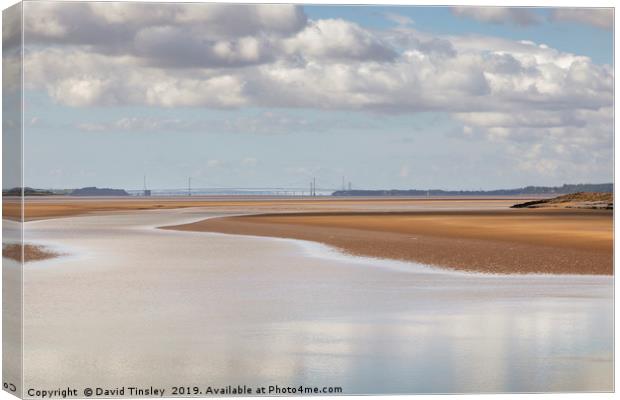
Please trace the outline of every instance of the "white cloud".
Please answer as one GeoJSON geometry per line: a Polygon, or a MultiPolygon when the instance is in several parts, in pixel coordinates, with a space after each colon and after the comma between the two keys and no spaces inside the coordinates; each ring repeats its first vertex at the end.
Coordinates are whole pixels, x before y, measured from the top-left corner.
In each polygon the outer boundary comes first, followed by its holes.
{"type": "Polygon", "coordinates": [[[307,19],[300,6],[288,4],[232,4],[214,3],[208,4],[189,3],[173,5],[174,11],[174,22],[180,24],[199,24],[207,29],[206,33],[223,35],[227,37],[236,36],[245,36],[261,32],[283,34],[291,34],[301,29],[305,26],[307,19]]]}
{"type": "MultiPolygon", "coordinates": [[[[121,132],[144,133],[158,133],[199,132],[204,134],[217,133],[252,134],[286,134],[304,132],[326,132],[332,129],[339,129],[338,121],[320,119],[314,120],[298,116],[293,113],[279,112],[262,112],[247,116],[232,114],[230,118],[211,118],[207,117],[186,119],[182,118],[158,117],[146,117],[128,116],[111,120],[103,120],[79,123],[71,126],[85,132],[121,132]]],[[[353,123],[346,126],[356,129],[364,129],[353,123]]]]}
{"type": "Polygon", "coordinates": [[[247,104],[248,100],[244,95],[244,82],[241,78],[231,75],[222,75],[212,77],[181,79],[168,78],[164,76],[159,80],[153,83],[140,87],[144,94],[144,100],[146,104],[152,106],[175,107],[192,106],[215,107],[239,107],[247,104]]]}
{"type": "Polygon", "coordinates": [[[464,7],[452,7],[452,13],[457,16],[464,17],[487,23],[502,24],[508,23],[522,26],[535,25],[541,22],[541,18],[530,9],[526,8],[510,7],[491,7],[468,6],[464,7]]]}
{"type": "Polygon", "coordinates": [[[589,58],[559,51],[541,44],[486,37],[427,37],[407,28],[383,36],[342,20],[312,21],[304,31],[270,44],[269,57],[262,57],[262,42],[255,38],[243,37],[228,41],[224,39],[208,44],[200,59],[185,62],[186,68],[165,68],[162,59],[178,60],[194,47],[181,40],[179,46],[173,36],[152,37],[153,47],[144,46],[132,54],[124,55],[101,53],[79,46],[61,45],[30,49],[25,60],[27,84],[33,87],[44,87],[55,101],[74,106],[105,104],[141,104],[170,107],[179,106],[223,107],[256,106],[302,107],[399,111],[497,112],[518,107],[532,110],[598,108],[611,104],[613,92],[613,74],[611,68],[594,64],[589,58]],[[389,41],[405,46],[399,54],[391,53],[389,41]],[[142,57],[143,52],[152,57],[157,54],[158,61],[142,57]],[[237,63],[233,68],[225,68],[226,62],[237,63]]]}
{"type": "Polygon", "coordinates": [[[518,162],[518,168],[523,171],[531,172],[535,172],[538,174],[546,176],[554,176],[557,172],[560,167],[559,163],[555,160],[530,157],[528,156],[527,158],[523,159],[518,162]]]}
{"type": "Polygon", "coordinates": [[[222,39],[212,40],[184,27],[162,26],[156,26],[143,29],[135,35],[133,45],[135,55],[140,57],[153,66],[166,67],[200,68],[239,67],[266,62],[271,58],[269,41],[265,39],[259,39],[249,36],[230,39],[222,39]]]}
{"type": "Polygon", "coordinates": [[[326,20],[311,21],[305,29],[283,43],[287,51],[303,58],[318,59],[346,60],[350,59],[357,60],[368,60],[385,61],[394,59],[397,54],[391,47],[377,36],[355,24],[341,19],[324,19],[326,20]]]}
{"type": "MultiPolygon", "coordinates": [[[[538,154],[549,162],[536,164],[524,162],[523,167],[555,174],[571,168],[564,163],[582,163],[584,149],[600,159],[608,159],[612,135],[613,73],[611,66],[594,64],[590,58],[551,48],[544,44],[483,36],[436,36],[414,30],[404,21],[390,31],[373,31],[341,19],[308,21],[300,8],[291,6],[256,6],[191,4],[154,7],[136,3],[50,3],[53,7],[27,3],[32,12],[26,24],[30,39],[24,62],[27,88],[45,90],[55,102],[74,107],[116,105],[224,108],[267,107],[363,110],[390,113],[409,113],[429,111],[450,113],[465,126],[462,133],[469,138],[484,137],[527,152],[533,142],[543,143],[538,154]]],[[[113,124],[84,124],[82,130],[120,129],[125,130],[208,129],[229,132],[282,133],[308,129],[306,122],[276,114],[225,121],[208,127],[131,119],[113,124]]],[[[538,21],[529,9],[467,7],[453,12],[493,22],[508,21],[523,25],[538,21]]]]}
{"type": "Polygon", "coordinates": [[[25,26],[25,30],[30,34],[37,36],[43,36],[53,38],[60,38],[64,37],[68,34],[69,28],[60,21],[58,13],[61,9],[59,8],[57,3],[42,3],[35,9],[38,11],[31,15],[25,14],[24,20],[25,26]]]}
{"type": "Polygon", "coordinates": [[[63,80],[52,86],[49,91],[50,96],[55,100],[59,102],[63,102],[70,106],[82,106],[96,104],[109,93],[108,87],[111,83],[107,80],[93,77],[91,78],[70,78],[63,80]]]}
{"type": "MultiPolygon", "coordinates": [[[[110,3],[91,2],[83,5],[85,6],[76,5],[82,13],[99,17],[107,24],[134,24],[138,23],[143,24],[148,24],[155,23],[169,19],[173,16],[176,7],[169,4],[162,4],[162,7],[145,7],[139,3],[108,2],[110,3]]],[[[52,7],[57,6],[57,13],[63,13],[62,9],[68,9],[67,5],[57,5],[54,3],[49,3],[52,7]]],[[[38,5],[34,10],[40,11],[38,5]]]]}
{"type": "Polygon", "coordinates": [[[187,26],[211,38],[224,37],[229,38],[260,34],[288,35],[300,30],[306,25],[307,19],[300,6],[281,4],[238,4],[162,3],[155,6],[148,3],[130,2],[60,2],[44,3],[36,2],[25,4],[24,21],[25,30],[33,40],[51,40],[63,38],[69,43],[89,43],[107,47],[121,43],[132,37],[142,29],[154,26],[187,26]]]}
{"type": "Polygon", "coordinates": [[[613,107],[606,107],[598,110],[560,111],[536,111],[504,113],[478,113],[456,114],[457,118],[469,126],[474,126],[494,142],[503,145],[519,170],[551,177],[573,180],[581,176],[603,176],[609,172],[605,169],[612,163],[613,133],[613,107]]]}
{"type": "Polygon", "coordinates": [[[413,25],[415,21],[411,18],[407,16],[395,13],[387,12],[388,13],[384,13],[385,18],[395,23],[399,26],[404,26],[413,25]]]}
{"type": "Polygon", "coordinates": [[[561,21],[576,22],[589,25],[608,30],[612,30],[614,23],[614,8],[556,8],[551,11],[550,18],[551,21],[561,21]]]}

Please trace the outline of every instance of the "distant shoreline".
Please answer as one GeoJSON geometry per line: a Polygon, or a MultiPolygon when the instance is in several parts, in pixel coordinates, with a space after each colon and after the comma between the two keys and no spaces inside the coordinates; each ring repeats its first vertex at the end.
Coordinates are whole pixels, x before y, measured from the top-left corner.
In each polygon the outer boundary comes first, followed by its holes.
{"type": "MultiPolygon", "coordinates": [[[[267,212],[274,210],[298,211],[303,210],[317,211],[346,209],[359,206],[364,207],[369,204],[382,205],[389,205],[397,208],[415,206],[425,207],[430,205],[434,206],[438,204],[459,206],[463,204],[500,207],[508,207],[520,201],[537,199],[541,197],[531,196],[516,197],[512,196],[494,196],[490,197],[474,196],[452,196],[443,198],[409,197],[339,198],[330,196],[306,197],[252,196],[240,196],[144,197],[81,197],[59,196],[37,196],[24,198],[24,221],[82,215],[94,213],[115,213],[140,210],[195,208],[207,208],[217,210],[230,210],[242,212],[252,211],[267,212]]],[[[3,198],[3,218],[13,220],[21,220],[21,198],[3,198]]]]}

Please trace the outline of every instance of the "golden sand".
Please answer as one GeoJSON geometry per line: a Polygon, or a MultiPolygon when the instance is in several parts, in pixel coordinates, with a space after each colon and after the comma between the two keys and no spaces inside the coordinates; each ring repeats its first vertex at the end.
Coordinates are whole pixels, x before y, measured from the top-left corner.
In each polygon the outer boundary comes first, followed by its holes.
{"type": "MultiPolygon", "coordinates": [[[[608,210],[508,209],[511,205],[528,200],[523,198],[453,198],[433,199],[417,198],[343,199],[325,198],[313,199],[289,198],[285,199],[212,197],[172,198],[90,198],[48,197],[25,200],[25,220],[81,215],[91,213],[114,213],[147,210],[198,207],[211,211],[248,213],[261,215],[215,218],[196,223],[168,228],[173,229],[291,238],[315,241],[334,246],[349,254],[413,261],[455,269],[503,273],[613,274],[613,212],[608,210]]],[[[4,218],[20,219],[20,204],[4,201],[3,206],[4,218]]]]}
{"type": "Polygon", "coordinates": [[[608,211],[584,210],[529,210],[465,211],[433,211],[380,213],[313,213],[222,217],[179,226],[166,227],[172,229],[291,238],[315,241],[334,246],[350,254],[412,261],[461,270],[500,273],[613,274],[613,246],[612,213],[608,211]]]}

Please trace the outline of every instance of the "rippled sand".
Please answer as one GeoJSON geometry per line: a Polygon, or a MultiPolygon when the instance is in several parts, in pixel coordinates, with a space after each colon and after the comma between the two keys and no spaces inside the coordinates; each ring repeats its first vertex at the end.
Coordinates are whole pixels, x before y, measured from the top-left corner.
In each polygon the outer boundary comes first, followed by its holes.
{"type": "Polygon", "coordinates": [[[161,230],[154,227],[186,223],[222,214],[204,209],[136,211],[120,215],[81,216],[27,222],[25,241],[48,246],[69,256],[25,265],[25,387],[164,385],[338,385],[348,394],[381,393],[543,391],[611,391],[613,379],[612,278],[607,276],[506,276],[449,272],[412,263],[349,257],[320,244],[290,240],[207,233],[161,230]]]}

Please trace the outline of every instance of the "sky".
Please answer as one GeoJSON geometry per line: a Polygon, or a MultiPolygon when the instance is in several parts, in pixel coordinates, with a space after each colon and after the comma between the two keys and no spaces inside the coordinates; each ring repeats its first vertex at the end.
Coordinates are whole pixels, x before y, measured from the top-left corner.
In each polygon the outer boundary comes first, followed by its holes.
{"type": "MultiPolygon", "coordinates": [[[[613,14],[611,9],[466,7],[246,5],[183,3],[83,3],[25,2],[24,7],[24,186],[43,188],[71,188],[89,186],[141,189],[144,174],[151,189],[183,188],[191,175],[193,187],[306,187],[314,176],[319,188],[339,189],[343,178],[357,189],[486,189],[613,181],[613,14]]],[[[10,74],[18,58],[5,50],[4,69],[10,74]]],[[[4,46],[16,40],[5,22],[4,46]]]]}

